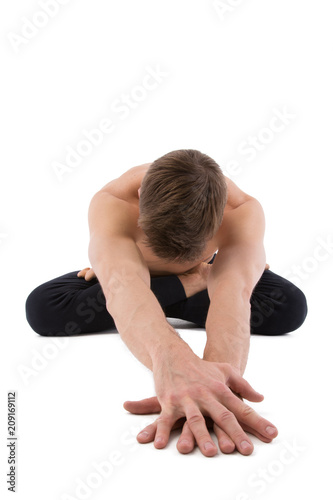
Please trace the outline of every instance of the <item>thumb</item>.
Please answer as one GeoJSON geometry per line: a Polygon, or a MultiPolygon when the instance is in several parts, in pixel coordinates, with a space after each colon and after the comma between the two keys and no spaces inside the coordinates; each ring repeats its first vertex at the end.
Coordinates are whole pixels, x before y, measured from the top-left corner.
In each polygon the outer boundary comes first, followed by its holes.
{"type": "Polygon", "coordinates": [[[142,414],[159,413],[161,410],[161,406],[158,401],[157,397],[152,397],[148,398],[138,401],[128,401],[124,402],[123,407],[131,413],[136,414],[142,414]]]}
{"type": "Polygon", "coordinates": [[[253,388],[244,378],[237,374],[233,373],[229,376],[228,384],[231,390],[241,396],[250,401],[255,402],[260,402],[264,400],[264,396],[255,390],[253,388]]]}

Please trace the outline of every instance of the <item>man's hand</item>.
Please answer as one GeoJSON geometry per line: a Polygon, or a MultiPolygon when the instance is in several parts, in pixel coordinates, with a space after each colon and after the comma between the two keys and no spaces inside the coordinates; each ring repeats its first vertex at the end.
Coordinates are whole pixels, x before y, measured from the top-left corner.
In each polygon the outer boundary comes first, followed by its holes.
{"type": "MultiPolygon", "coordinates": [[[[161,407],[156,396],[149,398],[138,401],[126,401],[124,404],[124,408],[128,411],[134,414],[144,414],[161,413],[161,407]]],[[[190,430],[185,418],[182,418],[176,421],[171,430],[175,430],[184,427],[178,441],[177,446],[178,452],[185,454],[190,453],[194,449],[196,442],[193,434],[190,430]]],[[[210,417],[205,417],[205,421],[208,429],[213,429],[213,431],[217,437],[220,449],[224,454],[232,453],[235,449],[235,444],[225,432],[218,426],[214,423],[210,417]]],[[[138,436],[138,441],[141,443],[147,443],[153,441],[156,433],[157,422],[156,422],[142,430],[138,436]]],[[[254,435],[262,441],[268,443],[274,439],[262,435],[253,428],[239,421],[240,426],[246,431],[254,435]]]]}
{"type": "Polygon", "coordinates": [[[92,268],[91,268],[88,267],[83,269],[77,273],[77,277],[84,277],[86,281],[89,281],[97,277],[96,276],[96,275],[92,268]]]}
{"type": "Polygon", "coordinates": [[[161,411],[160,415],[154,423],[146,427],[138,436],[138,442],[145,443],[153,441],[156,448],[164,448],[168,441],[171,430],[183,424],[184,418],[187,418],[177,445],[178,452],[185,453],[192,451],[196,442],[204,456],[213,456],[217,453],[217,449],[209,434],[205,417],[209,417],[213,423],[213,429],[217,437],[221,451],[227,453],[234,451],[235,447],[244,455],[250,455],[254,446],[244,431],[251,433],[265,442],[270,442],[277,434],[277,429],[268,421],[258,415],[255,411],[236,396],[233,391],[250,401],[259,402],[263,400],[263,396],[256,392],[229,363],[218,363],[202,360],[194,355],[183,361],[179,358],[168,366],[161,367],[154,375],[157,398],[151,398],[137,402],[124,402],[124,408],[133,413],[148,413],[161,411]],[[272,434],[266,430],[267,426],[272,427],[272,434]]]}

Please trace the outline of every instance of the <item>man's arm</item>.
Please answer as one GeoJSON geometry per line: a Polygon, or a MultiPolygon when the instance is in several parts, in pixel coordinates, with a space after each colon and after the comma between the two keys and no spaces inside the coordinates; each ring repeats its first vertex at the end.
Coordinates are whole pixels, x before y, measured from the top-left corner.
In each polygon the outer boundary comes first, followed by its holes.
{"type": "Polygon", "coordinates": [[[259,202],[254,198],[247,196],[247,200],[239,206],[226,214],[222,224],[219,251],[214,261],[208,280],[208,291],[211,301],[206,323],[207,342],[204,354],[204,359],[213,361],[228,362],[238,370],[241,375],[244,373],[248,357],[250,338],[250,298],[253,290],[265,269],[266,258],[263,242],[265,227],[265,220],[263,210],[259,202]]]}
{"type": "Polygon", "coordinates": [[[141,253],[134,240],[136,227],[131,205],[102,190],[92,198],[89,208],[88,218],[90,232],[89,259],[105,295],[107,310],[113,318],[122,339],[134,355],[151,370],[155,359],[159,356],[159,352],[167,349],[188,350],[192,352],[190,348],[179,336],[167,321],[162,309],[155,296],[150,289],[150,273],[141,253]]]}
{"type": "Polygon", "coordinates": [[[198,357],[167,322],[159,303],[151,291],[149,271],[135,242],[136,220],[130,204],[122,201],[105,192],[98,192],[92,200],[89,209],[89,223],[90,233],[89,258],[106,298],[106,306],[113,318],[123,340],[135,356],[144,364],[153,371],[157,400],[161,407],[161,414],[155,424],[145,429],[144,442],[154,440],[156,448],[166,447],[172,426],[182,417],[186,417],[188,428],[203,454],[210,457],[218,452],[207,428],[204,415],[209,415],[217,425],[229,435],[241,453],[246,455],[252,452],[253,446],[237,419],[241,419],[249,428],[253,428],[267,440],[268,435],[265,429],[270,422],[260,417],[243,402],[238,399],[231,390],[252,401],[261,401],[262,397],[253,389],[229,363],[221,363],[209,362],[198,357]],[[243,448],[244,441],[248,446],[243,448]]]}

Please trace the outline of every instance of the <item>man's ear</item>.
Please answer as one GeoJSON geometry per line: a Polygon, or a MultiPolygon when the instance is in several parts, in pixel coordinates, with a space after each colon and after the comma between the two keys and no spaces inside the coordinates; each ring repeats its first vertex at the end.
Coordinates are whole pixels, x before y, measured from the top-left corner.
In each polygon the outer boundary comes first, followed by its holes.
{"type": "Polygon", "coordinates": [[[138,196],[140,199],[141,186],[138,190],[138,196]]]}

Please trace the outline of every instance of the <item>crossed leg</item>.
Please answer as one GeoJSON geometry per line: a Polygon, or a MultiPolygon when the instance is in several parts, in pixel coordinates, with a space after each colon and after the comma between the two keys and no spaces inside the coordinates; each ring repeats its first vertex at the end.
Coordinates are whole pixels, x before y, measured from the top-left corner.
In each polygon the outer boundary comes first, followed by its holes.
{"type": "MultiPolygon", "coordinates": [[[[26,302],[26,317],[32,329],[41,335],[50,336],[63,336],[90,333],[96,333],[115,328],[115,323],[106,308],[106,303],[104,294],[97,278],[87,281],[76,276],[79,271],[73,271],[48,281],[35,288],[28,296],[26,302]]],[[[302,291],[289,281],[269,270],[265,270],[253,291],[251,298],[251,334],[278,335],[293,331],[301,326],[307,316],[307,304],[306,299],[302,291]]],[[[182,276],[164,276],[151,279],[151,289],[157,298],[167,317],[183,319],[192,322],[201,327],[205,326],[206,319],[210,302],[206,288],[187,297],[185,282],[182,276]]],[[[201,275],[201,283],[199,288],[203,288],[201,275]]]]}

